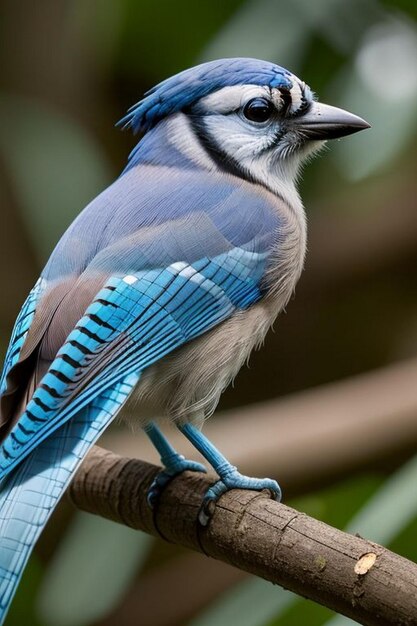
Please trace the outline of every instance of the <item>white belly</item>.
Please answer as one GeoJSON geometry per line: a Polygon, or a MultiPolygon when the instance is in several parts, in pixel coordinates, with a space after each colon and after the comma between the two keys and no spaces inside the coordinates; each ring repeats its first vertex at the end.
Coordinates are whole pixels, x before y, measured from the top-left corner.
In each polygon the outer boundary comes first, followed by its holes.
{"type": "Polygon", "coordinates": [[[290,294],[281,294],[280,297],[267,298],[248,309],[237,313],[231,318],[201,337],[180,348],[145,371],[124,412],[136,424],[145,425],[149,420],[165,416],[170,419],[183,422],[191,421],[198,422],[210,416],[216,408],[221,394],[234,378],[253,350],[262,343],[267,332],[277,315],[287,302],[290,294]]]}

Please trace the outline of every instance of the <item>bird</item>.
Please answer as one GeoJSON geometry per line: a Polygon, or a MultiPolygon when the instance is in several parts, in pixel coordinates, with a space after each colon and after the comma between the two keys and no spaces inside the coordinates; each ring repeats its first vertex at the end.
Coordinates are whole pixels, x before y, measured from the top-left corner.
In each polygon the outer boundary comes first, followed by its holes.
{"type": "Polygon", "coordinates": [[[306,249],[306,216],[296,185],[302,165],[328,141],[368,128],[370,124],[350,112],[319,102],[310,88],[290,71],[269,61],[247,58],[229,58],[206,62],[176,74],[150,89],[118,124],[140,136],[120,176],[76,217],[56,246],[19,313],[10,340],[0,384],[0,622],[3,622],[28,558],[44,526],[86,453],[116,416],[125,417],[141,427],[159,452],[163,467],[148,491],[149,506],[155,506],[166,484],[184,470],[206,471],[205,465],[186,459],[172,447],[160,428],[161,419],[170,419],[219,476],[205,495],[199,518],[202,525],[209,524],[209,505],[231,488],[267,490],[279,501],[282,493],[276,480],[243,476],[202,433],[203,422],[213,413],[221,395],[288,302],[303,269],[306,249]]]}

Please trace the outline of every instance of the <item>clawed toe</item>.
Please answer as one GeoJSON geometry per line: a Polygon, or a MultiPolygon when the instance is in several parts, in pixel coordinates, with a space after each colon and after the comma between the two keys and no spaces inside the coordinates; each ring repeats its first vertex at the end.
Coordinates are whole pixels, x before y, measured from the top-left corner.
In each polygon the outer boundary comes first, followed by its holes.
{"type": "Polygon", "coordinates": [[[262,479],[253,478],[245,476],[236,471],[226,475],[209,488],[205,495],[202,506],[200,510],[198,518],[201,525],[206,526],[208,523],[214,511],[214,505],[221,495],[232,489],[245,489],[259,491],[266,490],[270,491],[272,498],[278,501],[281,501],[282,493],[279,484],[274,480],[266,478],[262,479]]]}
{"type": "Polygon", "coordinates": [[[180,470],[180,472],[187,471],[193,471],[198,472],[207,473],[207,469],[206,468],[202,463],[186,460],[184,460],[184,463],[180,470]]]}
{"type": "Polygon", "coordinates": [[[150,487],[147,494],[147,500],[149,507],[154,509],[160,497],[162,492],[168,483],[175,477],[185,471],[193,471],[206,473],[206,468],[203,464],[189,460],[179,455],[170,466],[162,470],[157,474],[150,487]]]}

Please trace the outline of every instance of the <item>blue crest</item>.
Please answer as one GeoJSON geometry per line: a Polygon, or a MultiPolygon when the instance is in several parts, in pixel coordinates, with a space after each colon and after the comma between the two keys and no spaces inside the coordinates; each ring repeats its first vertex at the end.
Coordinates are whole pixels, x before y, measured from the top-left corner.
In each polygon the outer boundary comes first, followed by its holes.
{"type": "Polygon", "coordinates": [[[291,89],[292,85],[292,74],[287,70],[270,62],[249,58],[227,58],[205,63],[186,70],[163,81],[148,91],[143,99],[129,109],[128,113],[117,125],[125,128],[132,128],[134,132],[145,132],[154,126],[163,118],[186,108],[205,96],[224,87],[245,84],[267,85],[273,88],[282,86],[291,89]]]}

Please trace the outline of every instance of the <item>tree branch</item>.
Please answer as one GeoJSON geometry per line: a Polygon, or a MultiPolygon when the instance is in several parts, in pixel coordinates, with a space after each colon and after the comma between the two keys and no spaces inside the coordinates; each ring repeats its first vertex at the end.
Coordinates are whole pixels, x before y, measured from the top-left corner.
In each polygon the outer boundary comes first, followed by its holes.
{"type": "Polygon", "coordinates": [[[86,458],[70,487],[69,494],[72,501],[79,508],[201,552],[271,581],[367,625],[417,625],[417,565],[369,541],[340,531],[270,499],[265,494],[249,491],[233,490],[221,498],[206,529],[198,525],[197,516],[204,492],[211,483],[210,477],[192,473],[186,473],[174,479],[164,491],[157,509],[153,514],[146,503],[146,493],[159,468],[142,461],[123,458],[103,449],[95,447],[86,458]]]}

